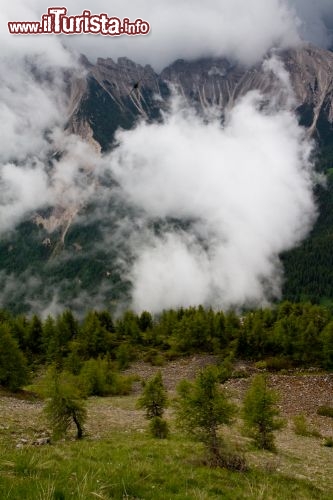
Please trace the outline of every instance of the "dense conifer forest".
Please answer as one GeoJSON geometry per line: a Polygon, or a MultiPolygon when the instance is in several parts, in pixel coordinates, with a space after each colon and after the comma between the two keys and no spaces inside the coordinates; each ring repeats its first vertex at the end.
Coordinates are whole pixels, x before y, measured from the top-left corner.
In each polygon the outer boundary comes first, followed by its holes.
{"type": "Polygon", "coordinates": [[[90,394],[99,393],[125,392],[129,390],[126,381],[119,378],[118,371],[136,359],[143,359],[157,365],[176,358],[196,353],[212,353],[228,359],[239,358],[263,362],[268,369],[279,370],[302,366],[312,366],[333,369],[333,311],[328,307],[306,303],[294,303],[286,301],[273,308],[255,310],[240,314],[230,311],[215,311],[201,307],[165,311],[156,317],[145,311],[138,315],[128,310],[120,318],[113,318],[108,311],[89,311],[81,322],[68,310],[54,318],[50,316],[43,320],[38,316],[14,316],[3,310],[0,316],[0,384],[14,390],[27,383],[27,376],[43,365],[55,365],[57,369],[69,371],[85,380],[90,394]],[[98,373],[104,373],[105,388],[95,389],[92,381],[98,377],[98,373]]]}

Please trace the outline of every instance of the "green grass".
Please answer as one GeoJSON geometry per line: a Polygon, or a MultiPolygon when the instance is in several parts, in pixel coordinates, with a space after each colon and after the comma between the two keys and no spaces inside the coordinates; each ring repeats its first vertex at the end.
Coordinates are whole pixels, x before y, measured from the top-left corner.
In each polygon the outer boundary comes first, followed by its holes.
{"type": "Polygon", "coordinates": [[[216,499],[234,500],[239,499],[327,499],[332,498],[333,492],[325,494],[309,482],[254,467],[247,472],[232,472],[221,469],[210,469],[202,464],[203,450],[200,445],[187,440],[176,434],[165,440],[155,440],[145,433],[132,430],[127,432],[113,432],[110,437],[99,441],[86,439],[81,442],[67,441],[39,448],[31,447],[20,449],[8,445],[0,444],[0,498],[13,500],[18,499],[94,499],[143,499],[147,500],[216,499]]]}
{"type": "MultiPolygon", "coordinates": [[[[81,499],[130,499],[135,500],[212,499],[295,500],[310,499],[333,499],[333,481],[331,471],[332,449],[324,445],[323,441],[312,436],[295,435],[293,424],[293,415],[286,415],[287,426],[276,433],[277,453],[254,450],[251,442],[241,431],[243,423],[238,415],[232,426],[223,426],[221,430],[225,443],[246,459],[248,470],[244,472],[235,472],[222,469],[210,469],[205,463],[205,451],[201,444],[192,441],[177,430],[172,407],[167,409],[166,418],[170,427],[170,438],[163,440],[155,439],[150,436],[144,412],[137,409],[138,394],[112,397],[91,397],[87,399],[88,418],[86,428],[86,437],[80,442],[73,440],[74,430],[70,431],[66,440],[39,447],[32,444],[37,438],[48,434],[49,429],[43,410],[45,401],[34,398],[32,394],[24,392],[14,395],[2,390],[0,397],[0,499],[54,500],[81,499]],[[23,438],[27,444],[21,445],[23,438]]],[[[327,441],[326,427],[320,428],[320,417],[305,415],[303,423],[307,432],[309,426],[318,425],[327,441]]],[[[230,390],[236,403],[241,404],[242,390],[235,382],[230,390]]],[[[293,377],[282,376],[280,382],[292,383],[293,377]]],[[[38,388],[43,377],[39,376],[31,388],[38,388]]]]}

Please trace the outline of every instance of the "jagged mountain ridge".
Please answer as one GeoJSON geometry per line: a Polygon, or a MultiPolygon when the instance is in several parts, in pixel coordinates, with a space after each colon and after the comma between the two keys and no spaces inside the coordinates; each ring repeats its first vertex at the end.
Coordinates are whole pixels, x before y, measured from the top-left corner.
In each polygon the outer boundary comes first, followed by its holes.
{"type": "MultiPolygon", "coordinates": [[[[160,109],[165,107],[165,100],[170,96],[170,85],[175,86],[187,101],[204,110],[213,105],[222,111],[233,106],[237,100],[251,90],[258,90],[268,96],[275,95],[278,87],[277,76],[269,71],[265,71],[262,64],[249,68],[230,62],[226,59],[202,59],[190,62],[179,59],[157,75],[150,66],[142,66],[122,57],[116,63],[111,59],[98,59],[94,66],[83,56],[82,61],[87,70],[86,80],[79,86],[77,81],[73,82],[71,97],[72,107],[69,123],[69,130],[80,135],[85,139],[93,138],[103,149],[108,149],[112,143],[115,132],[119,126],[126,129],[132,127],[138,117],[151,120],[158,117],[160,109]],[[78,96],[78,88],[82,90],[78,96]]],[[[295,96],[295,107],[299,112],[302,122],[312,134],[318,132],[317,137],[327,141],[333,130],[333,53],[308,45],[300,48],[281,52],[277,55],[289,74],[291,83],[295,96]],[[325,134],[317,128],[319,121],[326,123],[327,127],[325,134]]]]}

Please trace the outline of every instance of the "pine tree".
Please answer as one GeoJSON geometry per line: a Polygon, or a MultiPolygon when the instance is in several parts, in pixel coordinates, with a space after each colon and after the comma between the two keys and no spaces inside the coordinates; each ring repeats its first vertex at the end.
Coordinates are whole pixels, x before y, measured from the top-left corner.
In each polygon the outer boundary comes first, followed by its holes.
{"type": "Polygon", "coordinates": [[[322,331],[320,337],[322,344],[322,354],[321,354],[323,366],[328,369],[333,369],[333,321],[330,321],[325,327],[322,331]]]}
{"type": "Polygon", "coordinates": [[[35,314],[32,318],[27,328],[26,333],[26,348],[29,355],[29,360],[31,363],[39,359],[43,352],[43,344],[42,340],[43,332],[42,324],[40,318],[35,314]]]}
{"type": "Polygon", "coordinates": [[[230,424],[235,411],[235,407],[229,400],[225,392],[220,388],[219,379],[219,373],[216,367],[208,367],[199,374],[194,383],[186,381],[182,381],[178,388],[178,398],[176,403],[177,421],[180,427],[204,443],[207,448],[209,456],[209,461],[212,466],[222,465],[226,465],[221,448],[222,442],[218,434],[219,429],[222,424],[230,424]]]}
{"type": "Polygon", "coordinates": [[[55,437],[63,437],[73,424],[76,426],[76,435],[77,439],[82,439],[84,430],[84,424],[87,418],[87,414],[84,401],[78,387],[77,379],[71,374],[64,372],[60,374],[54,370],[50,370],[48,392],[49,399],[45,408],[45,412],[53,431],[55,437]]]}
{"type": "Polygon", "coordinates": [[[149,312],[145,311],[143,311],[140,316],[138,320],[138,324],[141,331],[141,332],[145,332],[148,330],[152,329],[153,325],[153,321],[152,316],[149,312]]]}
{"type": "Polygon", "coordinates": [[[0,327],[0,384],[13,391],[17,391],[24,383],[27,383],[28,372],[27,371],[26,360],[21,350],[19,349],[17,341],[12,337],[10,329],[7,324],[2,324],[0,327]]]}
{"type": "Polygon", "coordinates": [[[247,432],[253,439],[256,447],[260,449],[275,450],[274,437],[273,431],[282,427],[282,421],[277,419],[279,412],[276,405],[278,398],[275,392],[268,388],[267,383],[267,379],[265,375],[257,375],[253,381],[245,396],[243,411],[243,416],[247,432]]]}
{"type": "Polygon", "coordinates": [[[48,315],[48,316],[44,322],[43,325],[42,339],[43,351],[45,352],[45,356],[47,361],[53,361],[52,357],[53,353],[53,347],[54,339],[56,335],[55,321],[51,315],[48,315]]]}
{"type": "Polygon", "coordinates": [[[86,314],[79,336],[81,347],[82,354],[85,359],[88,359],[92,357],[96,358],[100,355],[106,354],[109,348],[108,342],[110,334],[102,325],[96,312],[91,311],[86,314]]]}
{"type": "Polygon", "coordinates": [[[154,437],[165,438],[168,434],[168,427],[166,421],[162,418],[166,407],[168,403],[167,391],[166,390],[163,383],[161,372],[159,371],[153,378],[144,384],[142,396],[139,399],[137,405],[140,408],[145,409],[146,413],[146,418],[151,421],[150,426],[150,430],[154,437]]]}

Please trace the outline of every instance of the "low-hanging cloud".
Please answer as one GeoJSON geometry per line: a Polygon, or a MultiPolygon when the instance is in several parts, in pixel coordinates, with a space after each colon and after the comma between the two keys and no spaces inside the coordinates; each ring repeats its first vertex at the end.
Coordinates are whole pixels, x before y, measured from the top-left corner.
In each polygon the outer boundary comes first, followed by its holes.
{"type": "Polygon", "coordinates": [[[12,228],[41,208],[51,206],[77,210],[92,199],[109,197],[111,192],[100,186],[93,169],[98,163],[102,172],[107,161],[120,186],[119,193],[143,215],[129,241],[135,260],[128,276],[133,284],[133,304],[137,309],[150,308],[155,311],[165,307],[201,303],[223,306],[253,302],[262,303],[267,297],[278,296],[282,278],[279,253],[297,244],[307,233],[315,217],[310,159],[311,145],[289,110],[262,109],[260,94],[250,93],[230,111],[223,126],[216,118],[207,123],[176,98],[170,113],[165,115],[163,123],[150,125],[142,122],[134,131],[118,133],[119,148],[108,158],[102,159],[83,141],[64,132],[67,119],[66,70],[78,68],[77,55],[85,52],[90,58],[126,56],[142,64],[151,63],[157,72],[177,58],[192,59],[208,56],[227,56],[249,65],[260,61],[271,47],[285,48],[299,45],[304,40],[327,47],[332,43],[333,18],[331,0],[251,0],[209,0],[203,4],[198,0],[119,1],[96,0],[90,7],[86,2],[69,0],[65,3],[70,15],[77,15],[85,8],[122,17],[147,19],[153,28],[148,36],[110,38],[99,36],[13,36],[6,32],[6,21],[23,20],[37,21],[50,5],[46,0],[20,0],[0,7],[1,39],[0,76],[1,147],[0,152],[0,234],[12,228]],[[159,232],[151,231],[151,223],[159,224],[159,232]]]}
{"type": "MultiPolygon", "coordinates": [[[[64,3],[68,10],[68,15],[78,15],[85,9],[89,8],[95,15],[104,12],[113,16],[145,19],[151,23],[151,31],[148,36],[126,37],[109,37],[85,35],[56,37],[51,35],[13,37],[9,45],[5,32],[1,37],[2,46],[6,51],[15,54],[20,52],[43,53],[51,61],[57,64],[68,64],[69,58],[62,49],[63,45],[79,53],[84,53],[93,60],[99,57],[117,57],[126,56],[142,64],[150,64],[158,71],[178,58],[191,59],[210,56],[218,57],[225,56],[247,64],[257,63],[272,47],[286,48],[298,45],[304,40],[328,48],[332,42],[333,16],[333,8],[331,0],[253,0],[208,0],[203,3],[199,0],[171,0],[167,2],[160,0],[151,1],[147,0],[114,0],[111,4],[105,0],[97,0],[90,6],[82,0],[68,0],[64,3]]],[[[50,6],[48,0],[19,0],[13,5],[2,5],[0,9],[0,20],[4,27],[7,21],[20,20],[39,20],[41,16],[50,6]]]]}
{"type": "Polygon", "coordinates": [[[136,238],[134,251],[136,258],[131,274],[133,285],[133,305],[136,310],[148,309],[158,311],[164,308],[201,303],[221,307],[253,303],[264,303],[266,298],[279,295],[282,275],[278,254],[296,245],[306,234],[314,221],[315,207],[312,193],[313,185],[310,157],[312,148],[293,114],[287,110],[263,109],[260,93],[250,92],[227,115],[223,125],[216,119],[207,123],[178,98],[174,98],[171,112],[165,115],[163,123],[157,124],[140,123],[135,130],[117,133],[118,147],[111,155],[111,169],[121,188],[124,198],[143,212],[148,228],[153,221],[159,221],[159,230],[142,232],[142,238],[136,238]],[[188,221],[186,225],[171,226],[170,220],[188,221]]]}
{"type": "Polygon", "coordinates": [[[65,129],[68,118],[68,94],[66,90],[67,57],[71,60],[71,70],[73,75],[81,76],[81,71],[75,59],[70,56],[65,49],[60,47],[60,52],[63,56],[63,60],[58,60],[59,64],[46,59],[44,54],[23,53],[13,58],[4,53],[0,58],[0,111],[1,115],[0,132],[2,139],[0,153],[0,234],[12,229],[20,222],[31,215],[35,211],[43,207],[60,205],[65,208],[77,205],[89,197],[93,188],[87,174],[96,161],[94,150],[77,136],[68,134],[65,129]]]}

